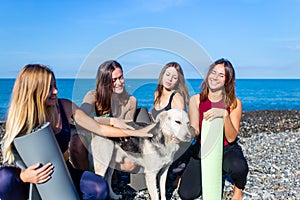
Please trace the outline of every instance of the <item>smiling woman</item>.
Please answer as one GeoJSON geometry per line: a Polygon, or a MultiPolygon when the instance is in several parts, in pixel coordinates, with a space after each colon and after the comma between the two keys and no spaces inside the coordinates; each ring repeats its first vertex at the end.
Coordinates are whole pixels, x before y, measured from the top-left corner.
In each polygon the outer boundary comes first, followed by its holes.
{"type": "Polygon", "coordinates": [[[192,144],[186,154],[190,154],[190,158],[185,171],[183,173],[178,192],[182,199],[192,199],[196,198],[202,194],[202,180],[201,169],[203,157],[202,152],[202,140],[200,141],[201,130],[204,120],[208,120],[210,121],[216,118],[222,118],[224,130],[222,128],[224,137],[223,146],[223,159],[222,170],[232,178],[234,182],[234,190],[233,199],[242,200],[242,191],[245,187],[248,170],[248,165],[240,147],[237,142],[237,137],[239,133],[240,123],[242,112],[242,102],[236,97],[235,88],[235,72],[231,63],[227,60],[222,58],[216,61],[211,64],[206,77],[202,83],[201,88],[201,93],[191,97],[189,107],[190,124],[196,131],[198,136],[198,141],[194,144],[192,144]],[[193,187],[189,183],[194,183],[192,184],[197,187],[193,187]]]}
{"type": "MultiPolygon", "coordinates": [[[[125,81],[121,64],[114,60],[109,60],[102,63],[98,68],[96,78],[96,88],[87,92],[81,104],[81,108],[85,113],[94,117],[99,123],[124,128],[131,128],[124,123],[124,120],[129,120],[133,121],[135,112],[136,112],[137,102],[136,98],[127,92],[125,86],[125,81]]],[[[71,139],[71,146],[70,150],[72,163],[78,168],[83,169],[88,169],[93,166],[89,165],[88,156],[88,151],[91,140],[91,135],[85,135],[78,130],[78,134],[74,134],[71,139]]],[[[133,169],[133,164],[128,162],[128,163],[121,164],[121,169],[128,171],[133,169]]]]}
{"type": "MultiPolygon", "coordinates": [[[[48,122],[53,131],[61,152],[64,156],[66,164],[78,193],[84,199],[92,197],[96,199],[105,199],[108,194],[107,185],[106,181],[100,176],[88,171],[80,170],[74,168],[69,161],[68,153],[69,143],[71,135],[71,129],[69,124],[72,118],[80,126],[101,136],[122,137],[126,137],[131,135],[138,136],[149,136],[148,131],[144,129],[137,131],[127,130],[123,130],[114,127],[102,125],[82,112],[76,104],[69,100],[57,98],[56,80],[53,72],[47,66],[40,64],[30,64],[23,67],[15,81],[6,123],[6,132],[2,141],[3,159],[4,163],[13,164],[19,156],[13,142],[15,138],[32,133],[35,128],[48,122]]],[[[36,163],[22,170],[16,167],[4,167],[0,168],[0,199],[28,199],[29,183],[41,184],[51,179],[51,175],[55,170],[55,166],[51,163],[36,163]]]]}

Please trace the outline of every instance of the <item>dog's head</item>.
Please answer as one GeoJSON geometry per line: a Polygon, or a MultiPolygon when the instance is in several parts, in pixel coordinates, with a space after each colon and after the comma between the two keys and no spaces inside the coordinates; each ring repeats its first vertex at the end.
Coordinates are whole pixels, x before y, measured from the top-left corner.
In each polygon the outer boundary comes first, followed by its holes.
{"type": "Polygon", "coordinates": [[[190,127],[189,120],[188,116],[186,112],[180,109],[170,109],[159,114],[156,119],[157,123],[159,123],[162,131],[165,136],[171,139],[173,135],[180,141],[187,142],[188,142],[193,138],[195,134],[190,127]]]}

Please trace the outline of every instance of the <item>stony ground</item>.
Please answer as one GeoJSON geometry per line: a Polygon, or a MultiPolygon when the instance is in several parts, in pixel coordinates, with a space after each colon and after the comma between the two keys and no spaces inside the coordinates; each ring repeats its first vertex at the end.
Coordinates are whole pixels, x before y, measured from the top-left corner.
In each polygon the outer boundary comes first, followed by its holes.
{"type": "MultiPolygon", "coordinates": [[[[242,147],[249,166],[249,172],[246,187],[244,191],[244,199],[263,199],[267,200],[272,199],[300,199],[300,146],[300,110],[288,110],[284,111],[253,111],[243,113],[240,130],[240,138],[239,142],[242,147]]],[[[115,178],[113,184],[116,193],[123,193],[123,199],[150,199],[147,190],[137,192],[128,186],[129,181],[129,177],[127,173],[120,172],[115,174],[115,178]]],[[[232,185],[227,180],[224,190],[223,199],[229,199],[232,194],[232,185]]],[[[168,187],[168,194],[169,198],[175,200],[179,199],[177,192],[168,187]]],[[[0,139],[5,133],[4,124],[0,124],[0,139]]],[[[0,167],[2,164],[2,156],[0,153],[0,167]]]]}

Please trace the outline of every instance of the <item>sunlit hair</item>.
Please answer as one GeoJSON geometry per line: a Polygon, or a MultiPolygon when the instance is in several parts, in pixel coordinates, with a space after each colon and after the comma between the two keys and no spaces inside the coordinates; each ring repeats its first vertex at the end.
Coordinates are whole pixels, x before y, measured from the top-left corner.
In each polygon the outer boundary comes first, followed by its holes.
{"type": "Polygon", "coordinates": [[[4,137],[2,146],[3,150],[3,160],[9,164],[10,164],[14,161],[14,157],[12,153],[13,140],[16,137],[28,134],[37,126],[43,124],[48,121],[53,121],[57,115],[57,111],[54,106],[50,107],[46,105],[47,96],[48,96],[52,77],[55,79],[53,72],[45,66],[40,64],[29,64],[24,66],[18,75],[15,82],[12,93],[6,122],[6,133],[4,137]]]}
{"type": "Polygon", "coordinates": [[[206,77],[205,80],[203,80],[201,87],[201,101],[203,101],[207,99],[208,97],[209,89],[208,80],[208,76],[212,71],[216,65],[220,64],[224,65],[225,69],[225,80],[224,89],[223,93],[225,90],[225,103],[227,107],[231,107],[233,109],[237,106],[235,88],[235,72],[233,67],[230,61],[229,61],[226,59],[222,58],[218,60],[211,64],[206,77]]]}
{"type": "Polygon", "coordinates": [[[178,80],[175,86],[174,85],[174,90],[180,94],[183,97],[185,108],[188,103],[189,99],[188,89],[187,88],[183,71],[181,67],[178,63],[174,62],[168,62],[163,68],[160,73],[157,87],[156,89],[157,95],[154,101],[154,104],[159,104],[160,102],[163,90],[163,86],[164,88],[162,81],[165,71],[170,67],[174,67],[176,70],[178,74],[178,80]]]}
{"type": "MultiPolygon", "coordinates": [[[[110,61],[106,61],[99,66],[96,77],[96,111],[97,115],[103,115],[109,113],[111,109],[112,104],[111,100],[112,98],[113,88],[113,83],[112,74],[115,69],[120,68],[123,74],[123,71],[122,66],[117,61],[113,60],[108,60],[110,61]]],[[[124,87],[123,93],[119,95],[120,99],[120,100],[123,105],[126,105],[129,99],[130,95],[129,95],[124,87]]]]}

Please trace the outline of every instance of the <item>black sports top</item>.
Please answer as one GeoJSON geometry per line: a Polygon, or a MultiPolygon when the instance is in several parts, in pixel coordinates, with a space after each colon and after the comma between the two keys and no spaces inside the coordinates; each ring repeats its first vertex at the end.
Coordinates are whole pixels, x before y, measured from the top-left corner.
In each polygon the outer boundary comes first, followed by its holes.
{"type": "Polygon", "coordinates": [[[61,131],[55,134],[55,136],[61,151],[63,153],[67,150],[69,145],[71,133],[71,131],[68,119],[67,118],[65,111],[62,105],[60,100],[58,100],[60,112],[62,123],[62,127],[61,131]]]}
{"type": "Polygon", "coordinates": [[[173,92],[170,96],[168,104],[163,109],[157,110],[156,110],[154,106],[153,109],[151,111],[153,117],[155,120],[158,115],[159,114],[164,111],[167,111],[171,109],[171,105],[173,98],[176,93],[177,92],[173,92]]]}

